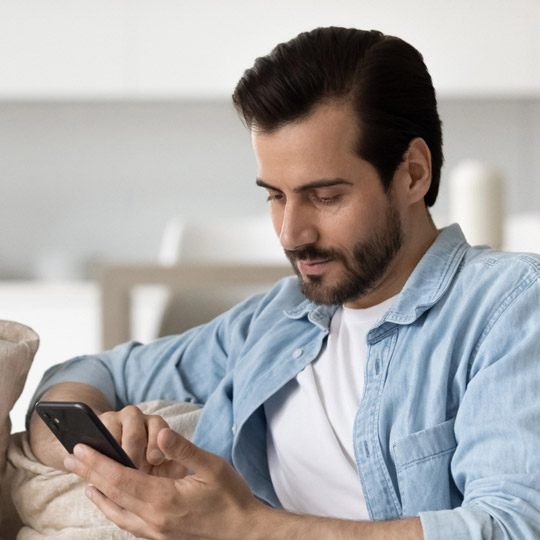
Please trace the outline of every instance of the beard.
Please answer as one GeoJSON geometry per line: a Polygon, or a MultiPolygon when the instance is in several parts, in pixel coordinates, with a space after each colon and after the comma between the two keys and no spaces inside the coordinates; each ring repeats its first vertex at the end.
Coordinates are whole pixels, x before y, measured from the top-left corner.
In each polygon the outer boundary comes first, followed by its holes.
{"type": "Polygon", "coordinates": [[[357,242],[352,248],[352,258],[339,250],[330,248],[326,249],[311,245],[295,250],[285,250],[286,255],[299,279],[301,290],[305,297],[318,304],[331,305],[340,305],[360,299],[375,288],[385,274],[403,244],[403,232],[399,214],[390,197],[389,204],[385,212],[383,225],[370,239],[357,242]],[[307,275],[303,278],[297,266],[296,260],[332,259],[341,262],[344,269],[344,275],[333,284],[325,284],[325,275],[307,275]]]}

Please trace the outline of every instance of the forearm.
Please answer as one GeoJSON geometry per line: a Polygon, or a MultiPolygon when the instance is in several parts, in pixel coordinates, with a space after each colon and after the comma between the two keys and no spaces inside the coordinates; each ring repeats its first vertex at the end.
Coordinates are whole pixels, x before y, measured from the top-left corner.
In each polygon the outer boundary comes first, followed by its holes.
{"type": "Polygon", "coordinates": [[[372,540],[424,540],[420,518],[413,518],[394,521],[379,522],[345,520],[326,518],[308,515],[299,515],[284,511],[271,509],[266,507],[251,523],[249,533],[245,537],[254,540],[372,540]]]}
{"type": "MultiPolygon", "coordinates": [[[[30,423],[30,442],[34,455],[43,463],[57,469],[64,469],[63,465],[63,461],[67,453],[60,443],[38,415],[34,412],[32,415],[30,423]]],[[[61,383],[52,387],[43,394],[40,400],[55,401],[78,401],[86,403],[98,414],[112,409],[105,396],[99,390],[92,386],[80,383],[61,383]]]]}

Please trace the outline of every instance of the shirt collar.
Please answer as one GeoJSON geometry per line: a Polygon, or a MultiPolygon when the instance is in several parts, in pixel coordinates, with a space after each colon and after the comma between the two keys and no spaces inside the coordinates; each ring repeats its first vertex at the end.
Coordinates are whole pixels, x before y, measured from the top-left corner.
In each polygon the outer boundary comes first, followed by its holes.
{"type": "MultiPolygon", "coordinates": [[[[441,230],[436,239],[419,262],[392,306],[376,326],[380,326],[385,322],[392,322],[398,324],[411,324],[442,297],[450,285],[469,246],[459,225],[454,224],[441,230]]],[[[294,308],[285,311],[285,315],[292,319],[299,319],[305,316],[314,324],[325,330],[329,329],[331,319],[338,307],[319,305],[306,299],[294,308]]]]}
{"type": "Polygon", "coordinates": [[[454,224],[443,229],[416,266],[393,305],[382,319],[381,324],[386,321],[398,324],[410,324],[420,317],[425,311],[435,305],[446,292],[452,281],[469,246],[459,225],[454,224]]]}
{"type": "Polygon", "coordinates": [[[339,306],[329,306],[316,304],[306,299],[294,308],[286,310],[283,314],[292,319],[300,319],[306,316],[314,324],[324,330],[329,330],[330,323],[331,319],[338,307],[339,306]]]}

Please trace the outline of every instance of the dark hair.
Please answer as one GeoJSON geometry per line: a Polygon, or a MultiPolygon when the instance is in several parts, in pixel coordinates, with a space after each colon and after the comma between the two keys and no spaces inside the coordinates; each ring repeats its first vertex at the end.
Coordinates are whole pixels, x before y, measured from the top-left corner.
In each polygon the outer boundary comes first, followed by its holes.
{"type": "Polygon", "coordinates": [[[437,197],[443,160],[442,147],[442,131],[433,84],[421,54],[413,47],[399,38],[384,35],[380,32],[330,27],[302,33],[288,42],[277,45],[267,56],[257,58],[252,68],[246,70],[236,87],[233,96],[234,105],[248,127],[266,132],[273,132],[288,123],[304,119],[321,103],[343,100],[351,103],[357,115],[360,135],[357,150],[361,158],[370,162],[378,172],[387,191],[412,138],[422,137],[430,148],[432,159],[432,183],[424,199],[428,207],[433,205],[437,197]]]}

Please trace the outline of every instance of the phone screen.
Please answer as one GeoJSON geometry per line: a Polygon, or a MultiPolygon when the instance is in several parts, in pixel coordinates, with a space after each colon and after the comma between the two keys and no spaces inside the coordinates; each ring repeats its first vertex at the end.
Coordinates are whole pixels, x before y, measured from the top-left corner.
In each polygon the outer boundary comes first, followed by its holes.
{"type": "Polygon", "coordinates": [[[36,404],[35,410],[69,453],[73,453],[73,449],[76,444],[83,443],[127,467],[136,468],[129,457],[91,408],[83,402],[63,402],[41,401],[36,404]]]}

